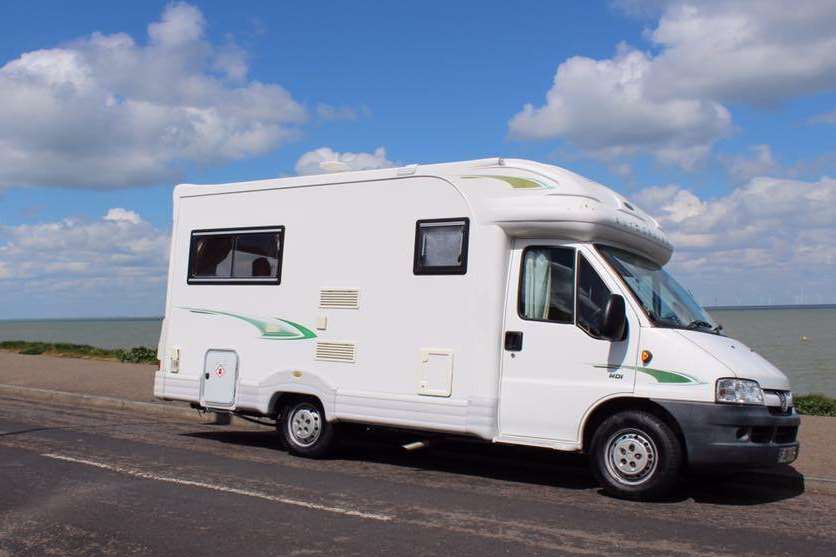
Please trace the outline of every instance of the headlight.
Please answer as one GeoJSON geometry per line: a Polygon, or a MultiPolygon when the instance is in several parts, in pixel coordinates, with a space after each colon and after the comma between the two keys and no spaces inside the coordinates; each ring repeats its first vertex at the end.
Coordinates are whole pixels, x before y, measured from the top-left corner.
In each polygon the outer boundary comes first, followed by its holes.
{"type": "Polygon", "coordinates": [[[721,403],[753,404],[764,405],[764,400],[763,392],[757,381],[742,379],[723,378],[717,380],[716,387],[716,402],[721,403]]]}

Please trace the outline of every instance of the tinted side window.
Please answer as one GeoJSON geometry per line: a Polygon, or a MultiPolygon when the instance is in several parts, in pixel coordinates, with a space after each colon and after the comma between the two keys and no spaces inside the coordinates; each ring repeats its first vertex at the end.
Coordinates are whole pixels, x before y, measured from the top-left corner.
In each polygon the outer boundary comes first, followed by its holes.
{"type": "Polygon", "coordinates": [[[414,274],[466,274],[469,220],[465,218],[453,219],[421,220],[416,223],[416,235],[414,261],[414,274]]]}
{"type": "Polygon", "coordinates": [[[525,319],[569,323],[573,322],[575,277],[575,250],[570,248],[542,247],[527,247],[522,259],[518,306],[519,314],[525,319]]]}
{"type": "Polygon", "coordinates": [[[243,234],[238,236],[234,252],[234,263],[233,276],[237,278],[258,277],[275,277],[278,266],[279,239],[277,233],[254,233],[250,234],[243,234]]]}
{"type": "Polygon", "coordinates": [[[283,226],[251,229],[209,230],[193,231],[191,236],[190,257],[188,279],[188,284],[279,284],[281,277],[281,266],[284,232],[283,226]]]}
{"type": "Polygon", "coordinates": [[[609,299],[610,291],[592,267],[584,257],[580,255],[578,266],[577,305],[577,324],[593,336],[599,336],[604,310],[609,299]]]}
{"type": "Polygon", "coordinates": [[[213,235],[194,238],[193,243],[194,247],[192,260],[194,265],[192,275],[196,277],[231,277],[233,246],[233,237],[213,235]]]}

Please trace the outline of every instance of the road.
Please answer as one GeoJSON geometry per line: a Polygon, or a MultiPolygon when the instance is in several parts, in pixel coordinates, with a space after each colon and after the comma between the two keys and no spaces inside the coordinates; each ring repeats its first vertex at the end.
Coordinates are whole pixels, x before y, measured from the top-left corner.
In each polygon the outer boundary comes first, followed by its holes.
{"type": "Polygon", "coordinates": [[[518,448],[450,442],[407,454],[397,444],[415,438],[395,438],[390,434],[362,433],[351,439],[334,459],[319,461],[297,459],[280,448],[273,430],[214,426],[115,412],[53,406],[0,398],[0,557],[24,555],[380,555],[671,555],[675,556],[768,555],[835,555],[836,547],[836,496],[797,489],[778,490],[709,480],[690,480],[673,500],[654,503],[627,502],[603,496],[594,485],[582,457],[518,448]]]}

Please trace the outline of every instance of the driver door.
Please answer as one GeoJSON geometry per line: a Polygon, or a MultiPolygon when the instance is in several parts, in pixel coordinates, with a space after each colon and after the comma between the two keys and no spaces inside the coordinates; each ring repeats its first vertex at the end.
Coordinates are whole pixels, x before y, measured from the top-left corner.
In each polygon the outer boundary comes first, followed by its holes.
{"type": "Polygon", "coordinates": [[[601,338],[597,333],[605,305],[611,292],[624,295],[604,270],[604,265],[589,245],[544,240],[516,240],[512,252],[512,274],[506,299],[505,332],[500,393],[499,438],[537,445],[575,444],[579,442],[579,429],[584,415],[597,401],[615,394],[633,393],[639,329],[637,318],[627,303],[627,330],[622,340],[612,341],[601,338]]]}

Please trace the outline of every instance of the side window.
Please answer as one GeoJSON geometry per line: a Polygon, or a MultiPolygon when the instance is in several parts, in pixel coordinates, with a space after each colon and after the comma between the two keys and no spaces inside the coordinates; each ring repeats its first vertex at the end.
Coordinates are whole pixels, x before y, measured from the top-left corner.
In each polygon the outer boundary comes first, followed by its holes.
{"type": "Polygon", "coordinates": [[[570,248],[548,247],[527,247],[523,254],[521,268],[518,308],[520,316],[525,319],[563,323],[572,323],[574,311],[575,263],[575,250],[570,248]]]}
{"type": "Polygon", "coordinates": [[[281,279],[281,258],[283,246],[284,226],[253,229],[192,231],[188,280],[188,284],[279,284],[281,279]]]}
{"type": "Polygon", "coordinates": [[[467,269],[468,236],[469,230],[469,219],[465,218],[443,219],[419,220],[416,224],[416,231],[414,261],[414,274],[465,274],[467,269]]]}
{"type": "Polygon", "coordinates": [[[584,257],[580,256],[578,260],[577,303],[577,325],[593,336],[599,336],[604,311],[610,295],[610,291],[592,267],[584,257]]]}
{"type": "Polygon", "coordinates": [[[229,277],[232,269],[233,244],[234,238],[231,236],[215,235],[193,237],[193,271],[192,276],[206,278],[229,277]]]}
{"type": "Polygon", "coordinates": [[[238,236],[234,252],[234,262],[233,277],[237,278],[266,277],[275,277],[278,266],[278,259],[279,239],[277,233],[253,233],[238,236]]]}

